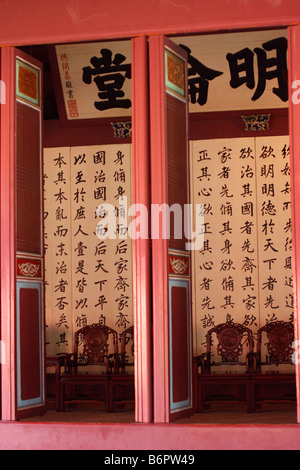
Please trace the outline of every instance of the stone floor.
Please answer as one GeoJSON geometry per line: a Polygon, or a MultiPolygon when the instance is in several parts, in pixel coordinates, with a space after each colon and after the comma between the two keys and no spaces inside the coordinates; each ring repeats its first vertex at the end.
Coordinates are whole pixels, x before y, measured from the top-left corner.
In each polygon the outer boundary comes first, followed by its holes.
{"type": "MultiPolygon", "coordinates": [[[[281,405],[275,404],[269,405],[265,405],[255,413],[246,413],[244,405],[230,404],[220,404],[214,405],[203,413],[194,414],[193,416],[175,421],[175,423],[182,424],[191,424],[195,425],[200,424],[297,424],[296,405],[286,403],[281,405]]],[[[63,422],[68,423],[72,422],[85,423],[134,423],[135,415],[133,408],[114,413],[106,413],[101,406],[95,407],[84,407],[62,412],[57,412],[50,408],[45,415],[23,419],[22,421],[33,422],[63,422]]]]}

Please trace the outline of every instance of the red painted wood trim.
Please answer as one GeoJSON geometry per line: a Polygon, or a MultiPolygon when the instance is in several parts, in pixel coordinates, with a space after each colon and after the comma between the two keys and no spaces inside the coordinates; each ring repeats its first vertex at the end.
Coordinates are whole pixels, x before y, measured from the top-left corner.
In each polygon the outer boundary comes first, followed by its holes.
{"type": "MultiPolygon", "coordinates": [[[[113,127],[109,121],[104,124],[98,122],[98,127],[94,126],[88,127],[62,127],[60,120],[47,120],[43,122],[43,148],[64,147],[91,145],[98,145],[132,143],[132,137],[114,137],[113,127]]],[[[131,116],[127,119],[117,119],[118,122],[132,121],[131,116]]]]}
{"type": "MultiPolygon", "coordinates": [[[[190,451],[205,450],[300,450],[300,425],[212,425],[164,424],[99,424],[77,423],[10,423],[0,422],[0,444],[1,450],[97,450],[106,451],[100,458],[112,457],[113,451],[117,451],[116,455],[123,456],[117,452],[139,450],[143,451],[141,458],[147,460],[153,450],[162,450],[161,455],[165,455],[163,451],[173,450],[177,451],[184,450],[190,451]]],[[[202,456],[194,452],[198,464],[202,456]]],[[[187,456],[192,454],[188,451],[187,456]]]]}
{"type": "MultiPolygon", "coordinates": [[[[186,102],[179,100],[173,96],[167,94],[166,99],[166,113],[167,127],[166,131],[168,142],[167,154],[168,182],[168,203],[171,208],[175,204],[179,204],[183,215],[185,206],[188,202],[188,177],[187,173],[188,169],[188,136],[187,107],[186,102]]],[[[181,228],[182,232],[182,238],[175,238],[174,220],[171,214],[169,249],[185,250],[186,239],[184,229],[184,218],[182,218],[181,228]]]]}
{"type": "MultiPolygon", "coordinates": [[[[299,132],[300,124],[300,104],[294,104],[292,100],[292,94],[295,90],[291,87],[293,82],[300,79],[300,70],[299,55],[300,35],[300,25],[289,27],[288,33],[289,55],[288,59],[289,65],[289,114],[290,136],[290,156],[291,178],[291,205],[292,215],[293,267],[294,303],[294,312],[295,340],[299,342],[300,336],[300,322],[299,318],[300,312],[300,300],[299,296],[300,282],[300,215],[299,211],[300,191],[300,136],[299,132]]],[[[300,365],[299,362],[296,366],[297,408],[298,424],[300,421],[300,365]]],[[[299,360],[300,356],[297,354],[299,360]]]]}
{"type": "Polygon", "coordinates": [[[187,304],[190,300],[189,297],[188,286],[180,286],[172,285],[170,295],[171,299],[172,323],[172,355],[173,399],[174,403],[179,402],[188,401],[190,397],[189,382],[189,370],[188,366],[189,362],[188,345],[189,347],[188,341],[190,336],[187,322],[182,317],[189,318],[187,310],[187,304]]]}
{"type": "Polygon", "coordinates": [[[16,107],[16,209],[16,252],[29,253],[42,256],[43,252],[42,245],[42,220],[41,175],[41,159],[40,110],[28,106],[23,103],[17,102],[16,107]]]}
{"type": "Polygon", "coordinates": [[[34,278],[41,279],[43,278],[43,264],[41,259],[39,258],[17,257],[16,262],[16,277],[19,278],[36,279],[34,278]]]}
{"type": "Polygon", "coordinates": [[[40,352],[40,291],[37,289],[30,289],[22,287],[24,288],[20,288],[20,303],[19,307],[20,311],[20,330],[22,333],[20,340],[20,352],[21,358],[20,371],[22,388],[21,389],[21,399],[25,401],[34,398],[44,395],[41,389],[40,370],[41,368],[40,359],[41,361],[40,352]],[[29,350],[28,343],[32,346],[29,350]]]}
{"type": "MultiPolygon", "coordinates": [[[[134,317],[135,339],[135,376],[136,398],[136,422],[149,423],[152,419],[152,355],[151,300],[151,274],[150,241],[149,236],[148,239],[140,239],[133,240],[133,272],[134,294],[134,317]]],[[[132,121],[133,129],[132,152],[132,204],[141,204],[145,206],[150,214],[149,137],[148,92],[148,71],[147,48],[147,37],[141,37],[132,40],[132,90],[133,112],[132,121]]]]}
{"type": "MultiPolygon", "coordinates": [[[[154,406],[154,422],[167,422],[170,411],[169,398],[169,353],[168,349],[169,339],[168,316],[168,240],[160,238],[152,240],[152,291],[153,327],[153,384],[154,406]]],[[[167,179],[166,156],[166,136],[163,130],[166,129],[166,122],[164,100],[165,93],[164,82],[164,66],[162,53],[164,46],[164,37],[159,35],[149,37],[150,98],[150,125],[151,147],[151,205],[167,203],[167,179]]]]}
{"type": "Polygon", "coordinates": [[[300,22],[300,6],[297,0],[272,1],[268,0],[253,0],[249,3],[242,0],[215,0],[211,2],[192,0],[179,1],[179,0],[149,3],[145,11],[144,3],[139,0],[131,0],[128,8],[124,8],[124,0],[116,0],[112,2],[85,2],[81,1],[73,2],[69,0],[53,0],[49,2],[16,0],[12,2],[0,2],[1,29],[0,34],[0,44],[8,45],[29,44],[55,44],[67,42],[93,41],[102,39],[121,38],[152,34],[184,34],[196,32],[221,31],[228,31],[253,28],[279,27],[300,22]]]}
{"type": "MultiPolygon", "coordinates": [[[[4,353],[1,357],[2,362],[1,367],[1,407],[3,420],[15,420],[17,416],[16,412],[17,380],[16,327],[16,210],[17,206],[16,189],[16,134],[16,76],[15,72],[16,66],[16,55],[28,59],[27,55],[9,47],[1,50],[1,80],[6,84],[6,104],[1,107],[1,226],[0,230],[1,244],[1,338],[4,353]]],[[[36,61],[32,59],[33,64],[37,65],[36,61]]]]}
{"type": "Polygon", "coordinates": [[[271,136],[282,135],[288,135],[289,131],[288,116],[288,108],[279,108],[277,109],[268,109],[248,110],[244,112],[240,111],[209,112],[193,113],[189,113],[189,136],[190,140],[214,139],[226,138],[249,137],[271,136]],[[270,119],[270,127],[268,130],[260,131],[249,131],[245,130],[245,125],[241,117],[242,114],[248,115],[263,114],[271,114],[270,119]]]}
{"type": "MultiPolygon", "coordinates": [[[[170,422],[170,387],[169,312],[169,282],[168,278],[169,268],[168,249],[170,241],[164,238],[161,226],[157,238],[152,237],[152,298],[153,320],[153,385],[154,407],[154,423],[170,422]]],[[[150,36],[149,41],[150,108],[150,137],[151,159],[151,196],[152,212],[155,205],[170,204],[168,190],[168,177],[167,160],[169,148],[167,130],[167,99],[165,89],[165,73],[164,58],[165,44],[182,56],[181,49],[165,37],[159,36],[150,36]]]]}
{"type": "Polygon", "coordinates": [[[1,415],[3,420],[15,420],[16,396],[15,389],[16,385],[15,374],[16,368],[15,359],[16,361],[15,350],[16,345],[15,338],[15,308],[16,298],[15,275],[15,162],[13,156],[15,152],[15,138],[14,134],[15,126],[15,49],[10,47],[1,50],[1,80],[3,80],[6,86],[6,104],[1,106],[1,229],[1,334],[2,346],[4,347],[5,361],[1,366],[1,401],[2,411],[1,415]]]}
{"type": "MultiPolygon", "coordinates": [[[[300,19],[300,5],[298,1],[292,0],[271,3],[267,0],[255,0],[246,4],[243,0],[234,0],[202,3],[188,0],[184,3],[172,2],[155,4],[149,14],[145,14],[144,6],[139,0],[127,10],[122,9],[123,2],[105,3],[104,10],[95,3],[88,11],[85,4],[70,4],[69,0],[45,2],[19,0],[15,2],[2,2],[0,6],[0,16],[3,20],[0,35],[0,44],[19,44],[70,42],[93,40],[124,36],[131,36],[138,33],[180,33],[203,32],[279,26],[298,23],[300,19]],[[116,18],[115,11],[123,12],[116,18]],[[135,12],[134,22],[132,12],[135,12]]],[[[78,426],[60,424],[48,425],[25,425],[18,423],[0,423],[0,436],[1,448],[57,448],[69,442],[76,448],[95,446],[111,449],[132,449],[132,442],[144,449],[146,441],[153,448],[179,448],[178,442],[185,448],[230,449],[254,448],[268,449],[299,449],[299,426],[288,425],[280,426],[192,426],[152,426],[135,425],[131,426],[81,426],[84,430],[83,434],[78,434],[78,426]],[[120,441],[120,432],[122,432],[122,445],[120,441]]],[[[4,290],[6,299],[11,294],[9,281],[12,268],[7,261],[9,257],[7,253],[2,260],[1,276],[8,276],[5,282],[8,289],[4,290]]],[[[7,243],[1,254],[5,254],[11,247],[9,235],[10,230],[8,226],[1,234],[1,241],[7,243]]],[[[297,25],[297,33],[292,34],[294,39],[292,55],[295,61],[299,36],[297,25]]],[[[7,184],[2,194],[6,195],[2,208],[9,203],[7,184]]],[[[5,322],[3,326],[8,328],[3,337],[8,338],[9,324],[5,322]]],[[[299,118],[295,120],[294,133],[299,127],[299,118]]],[[[296,141],[293,145],[299,149],[299,137],[295,136],[296,141]]],[[[6,140],[1,150],[10,146],[6,140]]],[[[8,410],[10,406],[10,401],[3,406],[8,410]]],[[[7,378],[7,373],[2,366],[2,372],[7,378]]],[[[2,402],[7,397],[2,395],[2,402]]]]}

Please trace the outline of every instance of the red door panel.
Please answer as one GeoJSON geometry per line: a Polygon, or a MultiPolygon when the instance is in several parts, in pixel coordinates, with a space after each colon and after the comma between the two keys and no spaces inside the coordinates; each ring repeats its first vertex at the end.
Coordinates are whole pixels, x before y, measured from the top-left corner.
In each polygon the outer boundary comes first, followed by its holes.
{"type": "Polygon", "coordinates": [[[154,422],[168,422],[177,418],[190,415],[193,409],[192,396],[192,371],[191,356],[192,352],[190,302],[189,254],[186,250],[184,219],[185,206],[188,202],[188,130],[187,55],[182,49],[163,36],[149,37],[150,114],[151,164],[151,193],[152,213],[158,214],[161,207],[160,218],[152,217],[152,278],[153,300],[153,329],[154,343],[153,364],[154,422]],[[175,268],[185,262],[187,268],[182,271],[175,268]],[[169,270],[170,256],[172,260],[172,269],[169,270]],[[162,212],[164,206],[167,212],[162,212]]]}
{"type": "Polygon", "coordinates": [[[2,367],[1,389],[2,393],[2,419],[11,420],[43,413],[45,408],[44,334],[43,236],[42,219],[42,171],[41,148],[42,99],[41,94],[42,72],[42,64],[16,48],[3,48],[1,52],[1,79],[7,85],[6,105],[1,108],[1,121],[6,124],[1,126],[1,256],[2,260],[1,283],[1,331],[6,360],[2,367]]]}

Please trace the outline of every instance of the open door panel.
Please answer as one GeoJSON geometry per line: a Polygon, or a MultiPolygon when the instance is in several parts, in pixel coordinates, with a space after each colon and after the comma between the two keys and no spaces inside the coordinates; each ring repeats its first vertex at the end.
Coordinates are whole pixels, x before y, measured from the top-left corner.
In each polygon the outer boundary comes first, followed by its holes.
{"type": "Polygon", "coordinates": [[[192,354],[190,272],[190,257],[187,249],[185,213],[189,199],[188,190],[188,109],[187,74],[187,56],[185,51],[163,36],[149,37],[150,114],[151,158],[152,250],[153,320],[154,350],[154,422],[168,422],[177,418],[190,415],[193,409],[192,396],[192,354]]]}
{"type": "Polygon", "coordinates": [[[27,416],[44,413],[45,402],[44,345],[43,221],[41,138],[42,106],[41,86],[42,82],[42,64],[16,48],[3,48],[1,52],[1,79],[6,85],[6,104],[1,110],[1,201],[2,218],[1,235],[1,248],[2,266],[10,267],[1,273],[1,317],[2,339],[5,351],[5,362],[2,366],[2,402],[2,419],[12,420],[27,416]],[[8,245],[14,249],[8,250],[8,245]]]}

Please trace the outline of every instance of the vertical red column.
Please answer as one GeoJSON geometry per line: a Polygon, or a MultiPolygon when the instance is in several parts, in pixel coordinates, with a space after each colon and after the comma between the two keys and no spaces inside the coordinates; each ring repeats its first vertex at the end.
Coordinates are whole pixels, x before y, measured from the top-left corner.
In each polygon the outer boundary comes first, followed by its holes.
{"type": "Polygon", "coordinates": [[[1,48],[1,79],[6,89],[6,104],[1,106],[1,228],[1,345],[1,403],[2,407],[1,420],[15,420],[16,402],[15,389],[16,385],[15,362],[15,219],[15,159],[9,157],[15,153],[15,139],[14,135],[15,127],[15,52],[13,47],[1,48]]]}
{"type": "MultiPolygon", "coordinates": [[[[134,320],[135,342],[135,378],[136,400],[136,421],[147,423],[152,421],[152,335],[151,312],[151,270],[150,247],[150,235],[140,233],[141,236],[133,240],[133,268],[134,290],[134,320]]],[[[147,216],[150,212],[150,177],[149,134],[148,82],[148,46],[146,37],[141,37],[132,40],[132,90],[133,112],[132,118],[133,132],[132,155],[132,204],[136,206],[137,212],[136,217],[143,216],[144,227],[149,228],[149,220],[147,216]]]]}
{"type": "Polygon", "coordinates": [[[150,36],[149,41],[150,112],[151,158],[151,193],[152,274],[153,324],[153,368],[154,422],[168,422],[180,416],[188,416],[192,411],[191,366],[191,326],[190,303],[189,255],[185,248],[184,219],[185,206],[188,202],[188,184],[187,180],[188,154],[188,136],[187,57],[185,51],[163,36],[150,36]],[[184,275],[169,268],[170,259],[172,265],[174,261],[186,263],[187,267],[184,275]]]}
{"type": "Polygon", "coordinates": [[[300,135],[299,131],[300,125],[300,68],[299,55],[300,39],[300,25],[288,27],[288,51],[289,55],[288,59],[289,67],[289,116],[290,138],[290,145],[291,185],[292,230],[293,250],[293,274],[294,296],[294,313],[295,335],[295,360],[296,372],[297,394],[297,417],[299,423],[300,421],[300,349],[299,345],[300,337],[300,298],[299,294],[300,286],[300,245],[298,246],[300,235],[300,219],[299,208],[297,211],[297,205],[300,198],[300,135]]]}

